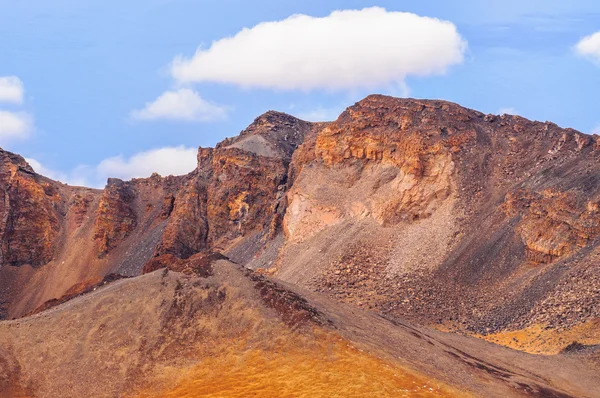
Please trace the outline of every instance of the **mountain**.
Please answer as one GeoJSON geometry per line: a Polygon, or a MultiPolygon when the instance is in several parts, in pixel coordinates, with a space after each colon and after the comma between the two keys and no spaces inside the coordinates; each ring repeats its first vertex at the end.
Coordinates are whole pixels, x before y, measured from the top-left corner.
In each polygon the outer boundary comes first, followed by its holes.
{"type": "MultiPolygon", "coordinates": [[[[206,373],[206,357],[254,361],[265,355],[288,370],[295,358],[306,367],[286,374],[295,390],[312,377],[310,360],[324,348],[335,357],[365,365],[363,380],[381,379],[379,395],[393,395],[415,379],[434,385],[432,394],[457,396],[467,391],[477,395],[593,396],[600,388],[600,266],[600,174],[598,137],[510,115],[487,115],[444,101],[401,99],[373,94],[349,108],[332,123],[310,123],[272,110],[258,117],[247,129],[212,148],[198,148],[198,167],[188,175],[109,181],[103,190],[69,186],[40,176],[19,155],[0,151],[0,249],[0,335],[10,344],[0,344],[0,386],[15,386],[12,395],[71,396],[126,393],[135,395],[158,391],[177,396],[209,379],[214,393],[236,387],[236,379],[216,380],[206,373]],[[100,368],[112,369],[96,387],[80,385],[100,368]],[[370,371],[397,367],[404,381],[370,371]],[[530,353],[551,355],[535,357],[492,345],[482,339],[530,353]],[[46,378],[42,373],[49,368],[71,376],[46,378]],[[314,355],[298,352],[297,341],[303,342],[314,355]],[[86,360],[86,366],[70,367],[77,358],[86,360]],[[211,355],[206,341],[219,342],[211,355]],[[42,352],[47,363],[36,364],[42,352]]],[[[283,376],[264,363],[252,362],[247,365],[274,380],[283,376]]],[[[331,361],[332,373],[353,377],[342,362],[331,361]]],[[[250,383],[241,371],[239,384],[250,383]]]]}
{"type": "Polygon", "coordinates": [[[1,245],[2,314],[4,318],[18,317],[35,310],[47,300],[59,298],[68,291],[77,291],[98,283],[109,273],[132,276],[141,274],[146,263],[158,264],[187,258],[196,253],[213,249],[223,250],[241,239],[267,237],[277,233],[283,213],[284,189],[291,155],[312,125],[286,115],[270,112],[260,117],[236,139],[225,141],[216,148],[199,148],[197,169],[188,175],[163,177],[156,174],[149,178],[126,181],[109,179],[104,191],[64,185],[36,174],[22,157],[4,151],[0,152],[2,160],[0,182],[3,198],[2,221],[0,225],[1,245]]]}

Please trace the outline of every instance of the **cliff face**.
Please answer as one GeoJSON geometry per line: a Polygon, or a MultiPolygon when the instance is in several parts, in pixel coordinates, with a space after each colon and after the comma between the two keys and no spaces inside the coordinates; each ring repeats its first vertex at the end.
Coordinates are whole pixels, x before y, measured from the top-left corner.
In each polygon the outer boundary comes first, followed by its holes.
{"type": "Polygon", "coordinates": [[[129,184],[117,179],[110,179],[101,197],[96,216],[94,238],[98,244],[98,254],[100,257],[104,256],[120,242],[128,236],[137,226],[137,217],[133,207],[133,203],[136,197],[136,193],[129,184]]]}
{"type": "Polygon", "coordinates": [[[64,207],[64,199],[51,181],[36,175],[22,157],[1,150],[0,155],[0,211],[2,215],[0,227],[0,233],[3,237],[0,261],[4,264],[16,266],[27,264],[37,267],[44,265],[52,258],[59,229],[59,223],[64,207]]]}
{"type": "Polygon", "coordinates": [[[1,317],[17,317],[35,310],[46,301],[59,298],[67,292],[72,295],[98,283],[110,273],[132,276],[142,274],[145,263],[150,270],[158,264],[176,267],[177,262],[200,252],[222,251],[233,245],[243,244],[245,239],[251,237],[254,243],[250,253],[258,250],[260,244],[278,232],[285,207],[285,187],[291,155],[313,126],[308,123],[278,112],[269,112],[259,118],[236,138],[226,140],[216,148],[199,148],[197,169],[188,175],[176,177],[153,176],[149,178],[126,181],[111,178],[103,191],[68,186],[45,178],[35,173],[23,158],[3,151],[0,169],[2,204],[0,286],[1,317]]]}
{"type": "Polygon", "coordinates": [[[104,191],[68,187],[35,174],[22,158],[4,151],[0,165],[2,261],[0,280],[4,317],[18,317],[61,295],[75,285],[91,285],[110,273],[135,275],[164,266],[179,269],[187,258],[202,258],[220,253],[252,268],[262,268],[281,279],[393,317],[411,317],[423,323],[484,333],[539,324],[567,328],[600,318],[600,270],[594,259],[598,252],[600,187],[600,146],[596,137],[515,116],[487,115],[446,102],[370,96],[346,110],[335,122],[311,124],[272,110],[261,116],[237,137],[224,140],[215,148],[199,148],[197,169],[185,176],[109,181],[104,191]]]}

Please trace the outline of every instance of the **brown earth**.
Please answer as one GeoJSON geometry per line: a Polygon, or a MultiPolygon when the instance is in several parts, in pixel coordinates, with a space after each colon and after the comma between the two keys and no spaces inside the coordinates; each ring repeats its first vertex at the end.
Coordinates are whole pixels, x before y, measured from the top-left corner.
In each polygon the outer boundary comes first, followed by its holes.
{"type": "Polygon", "coordinates": [[[374,314],[345,305],[339,305],[313,292],[297,291],[224,260],[216,260],[209,278],[159,270],[144,276],[117,281],[44,312],[25,318],[0,323],[0,339],[3,343],[0,355],[0,385],[10,385],[13,391],[24,391],[35,397],[115,396],[236,396],[253,395],[335,396],[359,395],[364,396],[459,396],[477,395],[495,397],[512,396],[593,396],[600,384],[599,374],[573,358],[531,356],[471,338],[426,330],[404,323],[388,321],[374,314]],[[578,384],[569,383],[576,376],[578,384]]]}

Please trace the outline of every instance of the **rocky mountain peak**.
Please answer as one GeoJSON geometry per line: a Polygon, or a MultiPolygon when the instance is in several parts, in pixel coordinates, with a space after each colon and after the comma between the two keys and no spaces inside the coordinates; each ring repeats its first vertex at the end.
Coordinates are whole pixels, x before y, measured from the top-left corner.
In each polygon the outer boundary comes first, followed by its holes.
{"type": "Polygon", "coordinates": [[[18,170],[21,170],[27,173],[34,174],[35,172],[33,169],[23,157],[17,154],[12,153],[1,148],[0,149],[0,160],[1,166],[3,171],[10,170],[14,172],[18,170]]]}
{"type": "Polygon", "coordinates": [[[311,129],[313,124],[284,113],[273,111],[268,111],[255,119],[252,124],[245,129],[236,137],[226,139],[217,145],[217,148],[237,148],[254,153],[261,156],[272,157],[280,157],[289,161],[294,151],[304,140],[306,135],[311,129]]]}

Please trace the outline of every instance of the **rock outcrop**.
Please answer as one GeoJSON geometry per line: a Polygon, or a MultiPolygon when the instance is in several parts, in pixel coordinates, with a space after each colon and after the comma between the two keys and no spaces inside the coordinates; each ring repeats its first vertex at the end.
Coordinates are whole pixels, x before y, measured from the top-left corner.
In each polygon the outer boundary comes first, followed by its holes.
{"type": "Polygon", "coordinates": [[[109,179],[99,204],[96,217],[94,239],[98,240],[98,256],[103,257],[121,241],[127,237],[137,227],[137,217],[133,208],[133,204],[136,194],[130,185],[132,184],[124,182],[118,179],[109,179]]]}
{"type": "Polygon", "coordinates": [[[34,267],[42,266],[53,257],[60,226],[60,221],[64,208],[64,199],[53,182],[36,174],[22,157],[5,151],[0,151],[0,234],[3,238],[1,244],[0,263],[14,266],[19,266],[25,264],[29,264],[34,267]]]}

